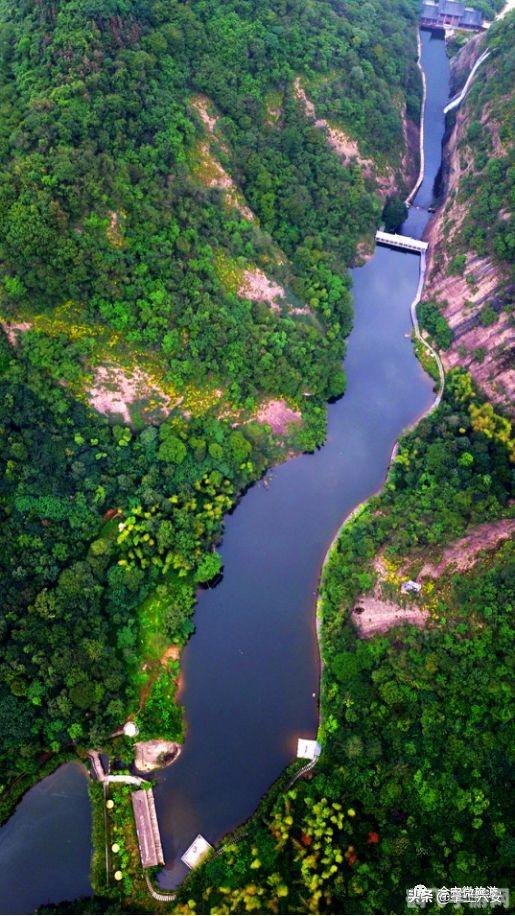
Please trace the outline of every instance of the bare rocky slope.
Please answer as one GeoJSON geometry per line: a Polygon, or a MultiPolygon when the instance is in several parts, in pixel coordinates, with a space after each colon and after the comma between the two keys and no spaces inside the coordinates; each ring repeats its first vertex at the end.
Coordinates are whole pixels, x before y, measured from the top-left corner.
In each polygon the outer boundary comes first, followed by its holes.
{"type": "Polygon", "coordinates": [[[501,184],[513,157],[512,135],[509,124],[512,99],[506,89],[506,80],[513,67],[509,36],[514,26],[514,14],[510,15],[486,36],[479,35],[469,40],[452,62],[453,90],[461,88],[471,68],[487,44],[493,45],[491,56],[480,69],[467,98],[457,111],[449,131],[444,153],[445,205],[429,225],[430,259],[424,298],[436,302],[453,333],[452,345],[441,354],[446,368],[463,365],[490,399],[506,408],[512,404],[515,390],[515,374],[513,368],[513,324],[510,307],[513,296],[513,277],[508,249],[499,240],[505,238],[511,216],[501,184]],[[498,168],[500,178],[496,187],[495,172],[498,168]]]}

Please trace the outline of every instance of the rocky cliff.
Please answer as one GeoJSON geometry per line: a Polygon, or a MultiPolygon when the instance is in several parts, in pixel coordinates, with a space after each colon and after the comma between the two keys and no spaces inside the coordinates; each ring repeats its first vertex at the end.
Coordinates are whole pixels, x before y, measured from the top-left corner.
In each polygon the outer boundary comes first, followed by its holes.
{"type": "Polygon", "coordinates": [[[515,374],[513,370],[513,326],[510,310],[513,288],[512,281],[513,235],[509,231],[511,216],[509,205],[509,170],[513,163],[513,146],[510,125],[513,103],[512,92],[513,54],[511,50],[515,16],[513,14],[490,30],[488,36],[477,35],[466,44],[452,62],[453,91],[461,88],[471,68],[488,43],[492,49],[490,57],[480,69],[467,98],[457,112],[451,115],[444,154],[445,203],[429,226],[430,260],[424,298],[436,301],[453,334],[452,345],[441,355],[447,368],[459,364],[465,366],[489,398],[506,407],[512,405],[515,388],[515,374]]]}

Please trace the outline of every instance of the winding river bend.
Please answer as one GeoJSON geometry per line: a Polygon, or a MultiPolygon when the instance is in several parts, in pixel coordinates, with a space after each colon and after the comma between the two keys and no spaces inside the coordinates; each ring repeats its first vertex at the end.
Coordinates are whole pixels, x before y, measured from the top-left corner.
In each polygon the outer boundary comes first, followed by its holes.
{"type": "MultiPolygon", "coordinates": [[[[167,866],[159,877],[162,887],[174,887],[187,872],[179,858],[199,832],[212,843],[251,815],[265,791],[296,755],[297,737],[316,737],[318,718],[319,662],[314,622],[317,584],[324,555],[344,516],[383,484],[393,445],[402,430],[428,408],[434,399],[432,382],[422,371],[412,351],[409,308],[419,281],[419,256],[378,247],[371,261],[353,272],[355,319],[345,362],[348,385],[345,397],[329,408],[328,443],[314,455],[303,455],[272,470],[265,480],[250,490],[226,522],[223,544],[224,578],[214,590],[201,592],[196,613],[196,630],[183,655],[181,700],[186,709],[187,735],[184,750],[175,764],[161,774],[154,792],[167,866]]],[[[442,111],[449,94],[449,69],[443,40],[422,32],[422,60],[427,82],[424,147],[425,175],[404,228],[406,233],[420,238],[425,227],[440,163],[445,119],[442,111]]]]}
{"type": "MultiPolygon", "coordinates": [[[[196,614],[196,630],[183,655],[181,700],[186,709],[187,739],[179,761],[160,774],[154,791],[166,862],[159,879],[163,887],[175,887],[186,871],[179,858],[198,832],[212,843],[250,816],[268,787],[295,757],[297,737],[315,737],[318,721],[319,658],[314,624],[317,583],[324,555],[344,516],[383,484],[394,442],[402,431],[430,406],[433,400],[432,381],[423,373],[412,351],[409,308],[419,281],[419,256],[379,247],[366,266],[353,271],[355,319],[345,363],[348,382],[346,397],[329,408],[327,444],[314,455],[303,455],[272,470],[265,480],[250,490],[226,522],[223,544],[224,578],[215,589],[201,593],[196,614]]],[[[0,833],[0,912],[29,912],[42,902],[73,898],[89,892],[88,867],[91,827],[83,772],[69,764],[30,791],[0,833]],[[40,792],[48,794],[50,803],[41,815],[40,792]]],[[[444,121],[443,108],[449,94],[449,69],[443,41],[422,32],[422,59],[427,82],[424,147],[426,173],[404,228],[406,234],[421,238],[433,199],[433,188],[440,166],[444,121]]]]}

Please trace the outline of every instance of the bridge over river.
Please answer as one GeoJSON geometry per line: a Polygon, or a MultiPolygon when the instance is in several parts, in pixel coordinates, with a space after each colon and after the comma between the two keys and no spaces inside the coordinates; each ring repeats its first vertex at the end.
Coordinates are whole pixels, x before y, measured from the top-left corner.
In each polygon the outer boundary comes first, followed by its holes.
{"type": "Polygon", "coordinates": [[[390,233],[378,230],[375,237],[378,243],[391,247],[422,254],[426,252],[428,247],[428,243],[412,237],[390,233]]]}

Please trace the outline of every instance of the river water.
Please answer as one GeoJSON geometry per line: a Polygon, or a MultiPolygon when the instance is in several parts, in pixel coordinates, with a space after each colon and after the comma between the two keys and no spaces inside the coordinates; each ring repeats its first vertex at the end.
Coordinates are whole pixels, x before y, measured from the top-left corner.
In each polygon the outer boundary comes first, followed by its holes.
{"type": "MultiPolygon", "coordinates": [[[[378,247],[371,261],[353,272],[355,319],[345,362],[348,383],[346,397],[329,407],[327,444],[314,455],[303,455],[276,468],[248,492],[226,522],[222,549],[225,576],[217,588],[200,593],[195,619],[196,631],[183,654],[181,699],[186,709],[187,735],[184,750],[176,763],[160,774],[154,791],[166,862],[159,879],[163,887],[174,887],[187,873],[179,858],[199,832],[212,843],[249,817],[269,786],[295,757],[297,737],[315,738],[318,721],[319,661],[314,622],[317,582],[325,553],[344,516],[383,484],[393,445],[401,431],[429,407],[433,399],[432,383],[422,371],[412,351],[409,309],[419,278],[419,255],[378,247]]],[[[39,903],[75,898],[90,891],[88,872],[91,828],[84,771],[68,764],[30,790],[0,834],[0,912],[32,912],[39,903]]],[[[443,41],[422,32],[422,58],[427,81],[425,137],[426,174],[403,229],[405,233],[420,238],[426,224],[440,162],[444,124],[443,107],[449,95],[449,69],[443,41]]]]}
{"type": "MultiPolygon", "coordinates": [[[[211,843],[248,818],[271,783],[296,756],[297,737],[315,738],[318,721],[319,658],[314,624],[317,583],[325,553],[344,516],[383,484],[393,446],[401,431],[430,406],[434,397],[432,383],[422,370],[412,350],[409,307],[419,282],[419,255],[378,247],[371,261],[353,272],[355,319],[345,362],[348,385],[345,397],[329,408],[327,444],[314,455],[303,455],[276,468],[248,492],[226,523],[222,549],[225,577],[215,589],[200,593],[195,619],[196,630],[183,655],[181,701],[186,709],[187,733],[184,749],[177,762],[161,774],[154,792],[167,865],[159,877],[162,887],[174,887],[187,873],[179,858],[199,832],[211,843]]],[[[422,59],[427,81],[424,146],[426,173],[403,231],[420,238],[428,219],[427,207],[433,203],[433,186],[440,167],[444,122],[443,107],[449,94],[449,69],[443,41],[422,32],[422,59]]]]}
{"type": "Polygon", "coordinates": [[[0,912],[5,914],[30,913],[45,903],[57,903],[92,894],[89,876],[91,853],[91,817],[86,770],[78,763],[70,763],[62,766],[28,791],[10,819],[0,831],[0,912]]]}

